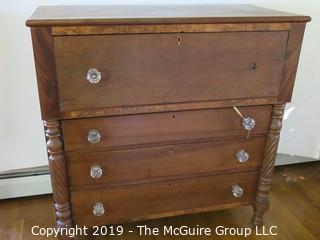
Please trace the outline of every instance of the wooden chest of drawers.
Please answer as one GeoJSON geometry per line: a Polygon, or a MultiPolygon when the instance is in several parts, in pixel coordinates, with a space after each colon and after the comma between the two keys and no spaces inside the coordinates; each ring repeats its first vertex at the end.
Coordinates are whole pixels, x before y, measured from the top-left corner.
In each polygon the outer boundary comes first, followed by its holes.
{"type": "Polygon", "coordinates": [[[262,217],[268,206],[268,196],[285,102],[290,102],[305,25],[309,17],[279,12],[246,5],[199,6],[89,7],[40,7],[26,23],[31,27],[42,116],[46,133],[48,154],[58,227],[78,225],[92,226],[198,212],[250,204],[254,205],[253,225],[262,225],[262,217]]]}

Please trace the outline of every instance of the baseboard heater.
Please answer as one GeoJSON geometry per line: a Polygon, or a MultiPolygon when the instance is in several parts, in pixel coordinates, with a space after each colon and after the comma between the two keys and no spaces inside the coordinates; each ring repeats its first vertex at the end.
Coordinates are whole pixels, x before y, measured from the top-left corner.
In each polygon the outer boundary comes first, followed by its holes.
{"type": "Polygon", "coordinates": [[[4,172],[0,172],[0,199],[5,199],[21,197],[46,194],[52,193],[51,184],[48,166],[41,166],[39,167],[28,168],[22,169],[17,169],[4,172]]]}

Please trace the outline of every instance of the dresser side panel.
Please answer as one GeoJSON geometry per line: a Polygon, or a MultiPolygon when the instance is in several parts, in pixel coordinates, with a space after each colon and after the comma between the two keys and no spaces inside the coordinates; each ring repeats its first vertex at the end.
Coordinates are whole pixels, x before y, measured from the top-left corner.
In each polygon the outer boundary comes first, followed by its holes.
{"type": "Polygon", "coordinates": [[[50,27],[32,27],[31,30],[33,47],[37,79],[39,95],[41,110],[42,119],[44,120],[55,119],[59,118],[60,113],[59,104],[58,90],[56,78],[56,72],[54,52],[52,32],[50,27]]]}
{"type": "Polygon", "coordinates": [[[305,23],[296,23],[292,24],[290,29],[287,46],[285,62],[282,81],[280,83],[280,87],[278,101],[281,102],[289,102],[291,101],[294,84],[298,65],[300,54],[301,47],[303,39],[305,27],[305,23]]]}

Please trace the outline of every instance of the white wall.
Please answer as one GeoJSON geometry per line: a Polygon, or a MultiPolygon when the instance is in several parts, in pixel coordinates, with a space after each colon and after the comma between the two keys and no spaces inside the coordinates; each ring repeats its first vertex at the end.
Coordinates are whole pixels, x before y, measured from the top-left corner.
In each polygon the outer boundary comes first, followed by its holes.
{"type": "Polygon", "coordinates": [[[294,93],[294,101],[286,108],[291,111],[284,123],[279,152],[288,154],[319,158],[320,144],[320,130],[319,126],[320,110],[318,104],[320,100],[320,79],[320,50],[317,45],[320,41],[320,0],[270,0],[266,1],[258,0],[247,1],[243,0],[224,1],[178,0],[131,1],[117,0],[102,1],[94,0],[72,0],[68,1],[56,0],[31,0],[27,1],[13,0],[1,0],[0,5],[0,122],[0,171],[12,169],[36,166],[47,164],[43,130],[40,115],[30,34],[28,29],[25,25],[25,21],[38,5],[58,5],[66,4],[70,5],[109,4],[173,4],[232,3],[239,4],[248,3],[280,10],[304,14],[312,16],[313,20],[307,27],[294,93]]]}

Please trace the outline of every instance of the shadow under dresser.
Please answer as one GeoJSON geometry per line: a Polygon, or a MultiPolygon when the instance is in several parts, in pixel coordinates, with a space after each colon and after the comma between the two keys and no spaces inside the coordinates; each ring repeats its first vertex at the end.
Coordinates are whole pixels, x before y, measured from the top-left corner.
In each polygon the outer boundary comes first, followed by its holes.
{"type": "Polygon", "coordinates": [[[254,205],[252,224],[260,227],[263,223],[263,215],[268,207],[268,197],[285,104],[290,101],[306,22],[310,21],[310,17],[269,10],[248,5],[188,5],[184,6],[61,6],[39,7],[27,23],[31,29],[42,117],[45,129],[57,224],[59,228],[77,225],[88,226],[119,223],[235,207],[241,205],[254,205]]]}

